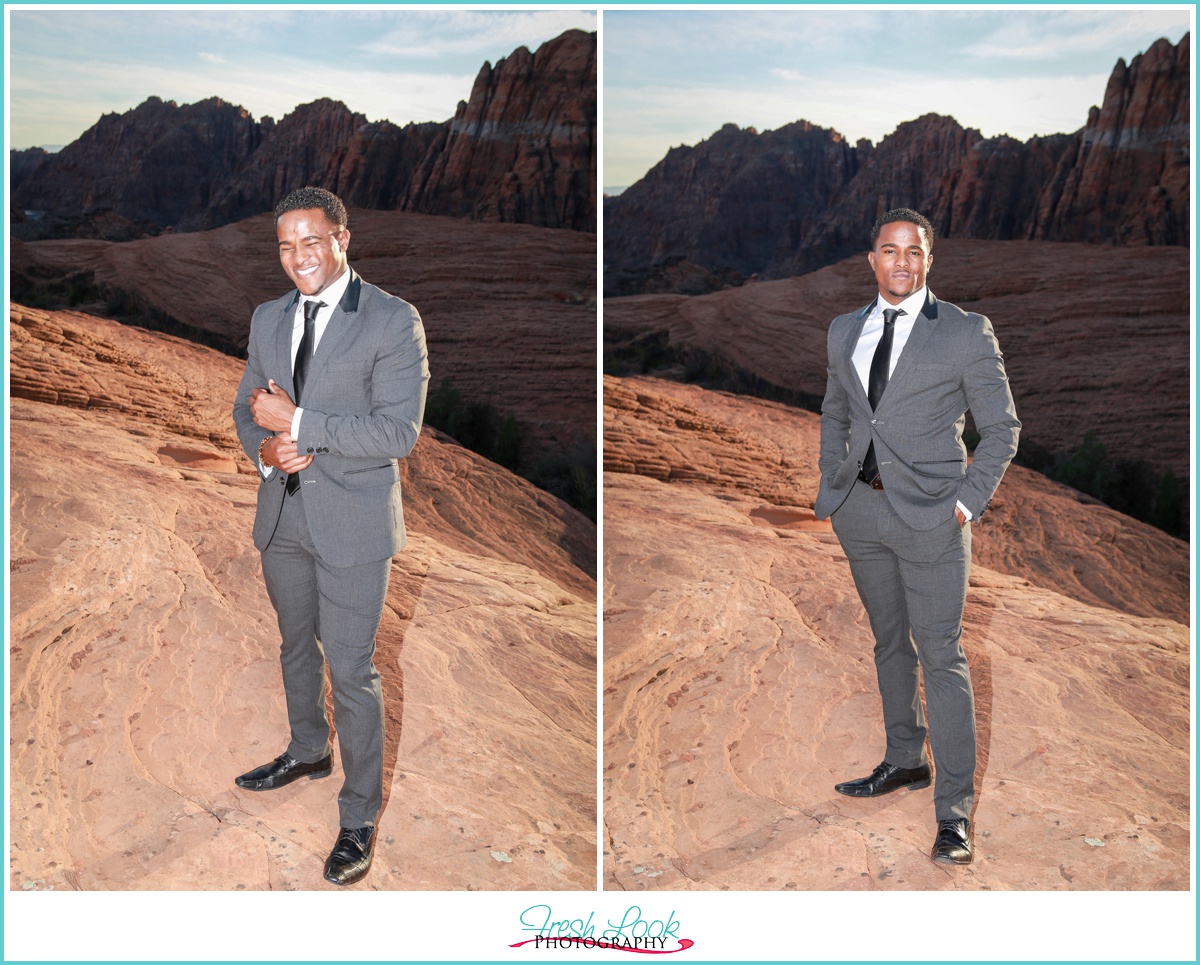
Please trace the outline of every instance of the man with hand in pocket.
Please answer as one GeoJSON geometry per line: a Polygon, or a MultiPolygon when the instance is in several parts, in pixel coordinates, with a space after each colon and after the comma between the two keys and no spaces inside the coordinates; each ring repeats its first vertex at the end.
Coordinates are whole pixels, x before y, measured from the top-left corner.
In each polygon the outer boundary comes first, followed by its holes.
{"type": "Polygon", "coordinates": [[[924,216],[902,207],[885,213],[872,229],[869,259],[879,291],[867,307],[835,318],[829,328],[827,389],[822,407],[817,518],[830,518],[847,558],[875,638],[874,656],[887,740],[884,761],[868,776],[835,785],[837,792],[856,797],[875,797],[903,788],[925,788],[934,780],[925,747],[927,732],[936,768],[935,815],[939,823],[930,858],[943,863],[966,864],[973,860],[972,812],[976,758],[975,716],[969,666],[961,645],[962,618],[968,582],[971,522],[983,515],[1015,453],[1020,429],[1001,354],[989,318],[938,300],[925,284],[932,263],[933,227],[924,216]],[[961,434],[968,408],[981,437],[969,466],[961,434]],[[928,730],[919,693],[922,672],[929,715],[928,730]]]}

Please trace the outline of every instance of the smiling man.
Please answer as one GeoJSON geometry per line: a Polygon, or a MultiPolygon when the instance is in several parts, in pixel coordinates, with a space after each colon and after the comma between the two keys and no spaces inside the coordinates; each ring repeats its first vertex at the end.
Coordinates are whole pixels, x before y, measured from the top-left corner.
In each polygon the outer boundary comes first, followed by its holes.
{"type": "Polygon", "coordinates": [[[261,553],[264,578],[280,627],[282,672],[291,738],[281,756],[236,778],[236,785],[250,791],[273,791],[301,778],[329,777],[333,769],[330,727],[325,710],[325,669],[328,665],[344,780],[339,796],[340,830],[323,874],[332,884],[349,885],[368,874],[373,856],[376,823],[383,800],[384,713],[379,675],[372,661],[389,580],[391,557],[406,545],[398,461],[410,452],[421,430],[429,374],[423,327],[415,307],[363,281],[348,265],[349,232],[345,207],[335,194],[310,186],[291,193],[275,209],[279,258],[297,289],[254,310],[246,364],[232,413],[242,446],[261,474],[252,538],[261,553]]]}
{"type": "Polygon", "coordinates": [[[981,518],[1015,453],[1020,429],[999,348],[989,319],[935,298],[925,285],[932,263],[933,227],[921,214],[900,207],[882,216],[872,228],[869,260],[879,292],[863,309],[836,317],[829,328],[827,389],[822,407],[817,518],[831,518],[875,636],[874,655],[886,734],[885,760],[868,776],[834,785],[838,793],[871,798],[900,789],[927,788],[934,780],[925,746],[927,731],[920,695],[922,674],[929,717],[928,732],[936,773],[934,800],[938,828],[930,855],[935,861],[965,865],[973,860],[971,824],[976,756],[975,716],[969,666],[960,641],[970,562],[971,521],[981,518]],[[968,408],[981,437],[969,466],[961,434],[968,408]]]}

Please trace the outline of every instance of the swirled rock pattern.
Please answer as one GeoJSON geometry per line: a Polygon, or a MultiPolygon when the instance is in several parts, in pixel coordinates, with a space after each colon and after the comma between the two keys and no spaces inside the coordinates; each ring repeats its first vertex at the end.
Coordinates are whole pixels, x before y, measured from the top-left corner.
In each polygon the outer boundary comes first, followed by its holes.
{"type": "Polygon", "coordinates": [[[833,783],[871,772],[884,748],[869,626],[835,535],[812,515],[819,427],[816,415],[768,402],[647,378],[605,379],[604,700],[604,888],[631,890],[1006,890],[1187,889],[1190,883],[1188,546],[1018,468],[1010,469],[989,513],[973,532],[974,561],[964,620],[964,643],[972,666],[979,737],[975,863],[948,869],[927,858],[934,831],[931,789],[860,800],[835,794],[833,783]]]}
{"type": "MultiPolygon", "coordinates": [[[[232,777],[277,755],[287,740],[276,627],[250,537],[257,477],[236,441],[229,410],[242,367],[235,360],[185,341],[73,312],[48,312],[13,305],[10,316],[13,387],[10,462],[11,887],[15,890],[302,890],[327,888],[321,867],[337,833],[340,761],[331,780],[299,782],[277,792],[256,794],[235,788],[232,777]]],[[[591,889],[595,882],[595,582],[577,560],[595,552],[595,527],[579,513],[428,429],[403,467],[410,546],[395,559],[376,660],[383,679],[387,717],[386,798],[373,872],[360,889],[591,889]]]]}

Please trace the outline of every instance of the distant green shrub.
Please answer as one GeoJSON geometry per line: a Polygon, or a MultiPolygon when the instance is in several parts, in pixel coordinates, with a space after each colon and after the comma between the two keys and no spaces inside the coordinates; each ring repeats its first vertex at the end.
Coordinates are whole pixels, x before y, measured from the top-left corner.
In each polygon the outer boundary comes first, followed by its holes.
{"type": "Polygon", "coordinates": [[[1113,460],[1094,431],[1089,430],[1084,435],[1080,446],[1070,453],[1056,458],[1050,477],[1094,497],[1120,512],[1155,526],[1172,535],[1186,540],[1188,536],[1187,508],[1174,473],[1170,468],[1161,473],[1145,460],[1113,460]]]}
{"type": "Polygon", "coordinates": [[[518,468],[521,448],[519,427],[513,414],[503,417],[491,403],[467,403],[451,379],[443,379],[436,392],[426,401],[425,422],[451,436],[463,446],[513,471],[518,468]]]}

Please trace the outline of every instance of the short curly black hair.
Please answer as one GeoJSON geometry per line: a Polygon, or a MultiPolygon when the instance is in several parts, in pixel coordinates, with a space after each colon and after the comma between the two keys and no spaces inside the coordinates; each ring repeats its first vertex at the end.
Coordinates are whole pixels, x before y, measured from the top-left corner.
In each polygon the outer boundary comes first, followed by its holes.
{"type": "Polygon", "coordinates": [[[325,189],[313,186],[306,186],[292,192],[276,205],[274,215],[277,221],[286,212],[298,210],[320,209],[332,224],[340,231],[348,227],[348,215],[344,204],[336,195],[325,189]]]}
{"type": "Polygon", "coordinates": [[[906,208],[895,208],[882,215],[875,223],[871,230],[870,239],[871,250],[875,249],[882,227],[889,223],[902,222],[912,223],[922,230],[930,252],[932,251],[934,240],[934,228],[927,218],[912,209],[906,208]]]}

